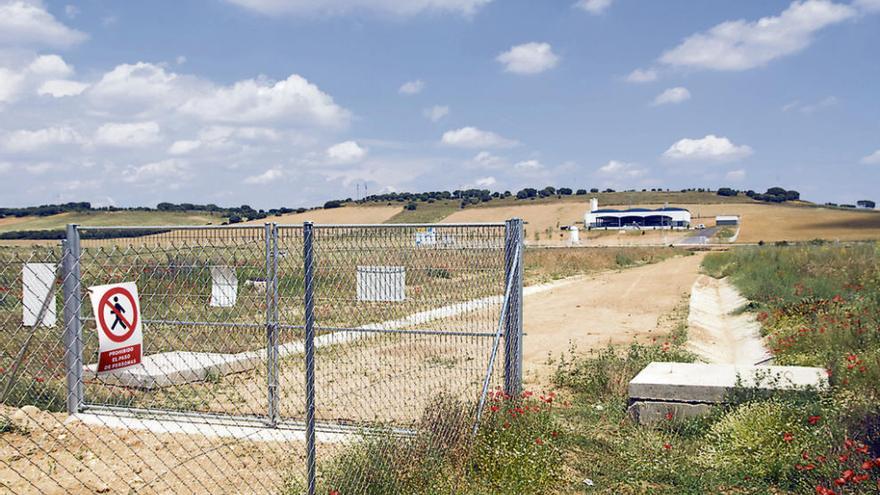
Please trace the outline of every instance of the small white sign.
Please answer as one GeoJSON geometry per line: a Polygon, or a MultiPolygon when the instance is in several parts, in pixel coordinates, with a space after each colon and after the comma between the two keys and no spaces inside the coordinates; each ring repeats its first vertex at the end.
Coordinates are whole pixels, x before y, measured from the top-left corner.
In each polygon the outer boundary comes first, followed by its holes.
{"type": "Polygon", "coordinates": [[[357,266],[357,295],[358,301],[382,302],[399,302],[405,300],[405,267],[401,266],[357,266]]]}
{"type": "Polygon", "coordinates": [[[436,233],[434,227],[430,227],[426,228],[420,228],[416,231],[415,236],[415,245],[420,246],[435,245],[437,241],[436,233]]]}
{"type": "Polygon", "coordinates": [[[140,364],[142,359],[142,336],[139,297],[135,282],[121,283],[89,287],[89,292],[97,327],[99,342],[99,359],[97,372],[113,371],[140,364]]]}
{"type": "Polygon", "coordinates": [[[232,307],[236,304],[237,298],[238,282],[234,268],[227,266],[217,266],[211,267],[212,287],[210,306],[215,307],[232,307]]]}
{"type": "Polygon", "coordinates": [[[56,265],[52,263],[27,263],[22,266],[22,287],[23,325],[32,327],[37,325],[42,308],[46,305],[41,321],[41,326],[52,327],[56,325],[57,312],[56,307],[56,265]]]}

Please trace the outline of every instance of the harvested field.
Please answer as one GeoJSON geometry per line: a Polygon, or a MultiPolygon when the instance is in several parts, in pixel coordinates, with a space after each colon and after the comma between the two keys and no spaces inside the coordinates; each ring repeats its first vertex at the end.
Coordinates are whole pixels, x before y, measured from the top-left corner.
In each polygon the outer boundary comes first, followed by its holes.
{"type": "Polygon", "coordinates": [[[322,224],[347,224],[370,223],[383,223],[403,210],[403,206],[346,206],[332,209],[316,209],[300,213],[295,213],[277,216],[273,216],[258,220],[246,222],[244,223],[262,225],[267,222],[272,222],[282,224],[301,224],[307,221],[322,224]]]}

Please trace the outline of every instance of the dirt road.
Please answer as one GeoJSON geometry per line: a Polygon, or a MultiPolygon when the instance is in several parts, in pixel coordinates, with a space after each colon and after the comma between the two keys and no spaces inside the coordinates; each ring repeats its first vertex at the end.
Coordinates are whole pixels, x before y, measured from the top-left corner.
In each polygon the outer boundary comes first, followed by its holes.
{"type": "Polygon", "coordinates": [[[573,280],[550,290],[530,296],[526,294],[524,305],[524,380],[533,386],[546,385],[548,376],[555,368],[555,364],[548,364],[548,357],[558,361],[561,352],[567,353],[573,344],[579,353],[603,347],[610,343],[618,344],[649,340],[670,331],[675,323],[671,313],[684,303],[696,278],[703,255],[677,257],[659,263],[613,272],[606,272],[573,280]]]}

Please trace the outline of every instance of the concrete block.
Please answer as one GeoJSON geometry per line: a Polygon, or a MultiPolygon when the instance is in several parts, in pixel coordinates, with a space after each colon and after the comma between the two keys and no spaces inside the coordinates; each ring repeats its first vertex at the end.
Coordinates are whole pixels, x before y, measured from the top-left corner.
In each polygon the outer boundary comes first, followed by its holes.
{"type": "Polygon", "coordinates": [[[719,403],[724,401],[728,394],[738,387],[754,390],[795,390],[810,387],[821,390],[828,388],[828,382],[825,370],[821,368],[786,366],[752,366],[728,364],[676,363],[652,362],[639,373],[628,385],[630,401],[658,401],[712,403],[719,403]]]}
{"type": "Polygon", "coordinates": [[[670,412],[675,419],[688,418],[700,416],[707,414],[711,411],[712,405],[708,404],[700,404],[654,401],[645,402],[638,401],[631,404],[628,409],[628,413],[633,420],[639,424],[648,426],[668,421],[667,416],[670,412]]]}
{"type": "Polygon", "coordinates": [[[185,352],[176,351],[155,354],[144,357],[141,364],[116,371],[96,374],[96,365],[92,364],[85,367],[84,379],[96,381],[107,384],[150,390],[151,389],[202,381],[212,375],[219,376],[248,370],[265,361],[265,353],[261,357],[259,352],[232,354],[185,352]]]}

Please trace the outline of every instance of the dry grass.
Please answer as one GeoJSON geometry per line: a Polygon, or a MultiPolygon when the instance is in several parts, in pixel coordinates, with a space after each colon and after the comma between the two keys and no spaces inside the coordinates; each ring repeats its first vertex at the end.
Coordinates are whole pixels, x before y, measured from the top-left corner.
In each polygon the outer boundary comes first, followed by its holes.
{"type": "Polygon", "coordinates": [[[321,224],[380,223],[384,223],[403,210],[402,206],[384,206],[347,206],[329,209],[316,209],[301,213],[295,213],[277,216],[271,216],[267,218],[244,223],[261,225],[267,222],[273,222],[281,224],[301,224],[306,221],[310,221],[321,224]]]}

